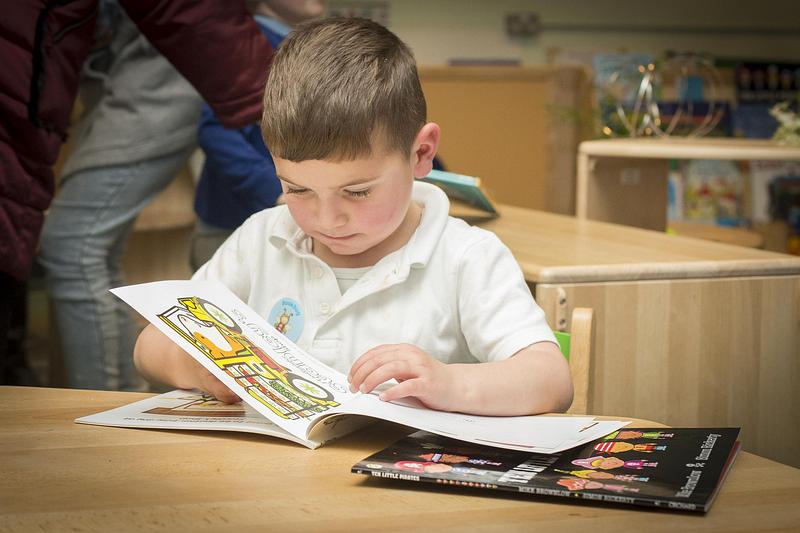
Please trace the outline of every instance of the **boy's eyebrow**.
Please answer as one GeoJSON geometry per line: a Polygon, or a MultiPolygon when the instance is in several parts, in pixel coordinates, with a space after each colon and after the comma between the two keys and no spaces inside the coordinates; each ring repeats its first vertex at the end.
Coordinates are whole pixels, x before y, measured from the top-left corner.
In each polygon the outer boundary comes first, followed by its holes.
{"type": "MultiPolygon", "coordinates": [[[[364,179],[360,178],[350,182],[341,185],[340,188],[344,188],[349,187],[356,185],[366,185],[371,183],[380,179],[380,176],[364,179]]],[[[285,182],[296,187],[301,187],[286,177],[276,173],[276,177],[285,182]]]]}
{"type": "Polygon", "coordinates": [[[276,176],[279,180],[284,181],[292,185],[298,186],[289,179],[281,175],[276,173],[276,176]]]}

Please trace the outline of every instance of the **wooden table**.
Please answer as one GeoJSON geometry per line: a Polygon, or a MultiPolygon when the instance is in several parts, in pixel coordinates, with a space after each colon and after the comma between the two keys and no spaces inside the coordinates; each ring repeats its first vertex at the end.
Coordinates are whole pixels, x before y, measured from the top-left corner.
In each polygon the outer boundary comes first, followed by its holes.
{"type": "Polygon", "coordinates": [[[668,160],[673,159],[759,160],[800,161],[800,147],[783,146],[773,141],[754,139],[703,138],[696,139],[677,138],[627,138],[587,141],[580,143],[577,156],[576,217],[612,222],[663,231],[667,223],[667,188],[668,160]]]}
{"type": "Polygon", "coordinates": [[[709,240],[722,243],[755,248],[764,248],[765,238],[758,232],[751,229],[735,227],[726,227],[713,224],[707,224],[682,221],[669,221],[667,231],[670,233],[705,240],[709,240]]]}
{"type": "MultiPolygon", "coordinates": [[[[800,524],[800,470],[747,453],[741,453],[711,510],[704,516],[545,499],[506,494],[387,482],[348,473],[351,465],[410,431],[406,428],[381,423],[313,452],[293,443],[261,436],[215,432],[187,432],[112,428],[74,424],[73,418],[139,400],[144,394],[71,390],[0,387],[0,401],[4,407],[0,416],[0,531],[265,531],[355,531],[470,530],[493,531],[531,530],[666,531],[705,530],[728,531],[790,530],[800,524]]],[[[653,427],[661,425],[639,420],[640,425],[653,427]]]]}
{"type": "Polygon", "coordinates": [[[499,218],[478,224],[496,233],[510,247],[553,329],[570,330],[570,315],[574,307],[591,307],[595,310],[596,329],[589,409],[593,413],[636,417],[662,421],[670,425],[740,426],[745,449],[784,463],[800,466],[800,387],[796,381],[800,373],[800,257],[666,234],[660,232],[502,205],[499,218]]]}

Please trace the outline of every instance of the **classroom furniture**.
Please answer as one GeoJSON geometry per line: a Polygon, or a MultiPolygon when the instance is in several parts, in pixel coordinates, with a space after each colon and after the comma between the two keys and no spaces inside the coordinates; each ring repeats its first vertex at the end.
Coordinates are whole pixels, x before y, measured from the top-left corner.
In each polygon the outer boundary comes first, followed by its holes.
{"type": "Polygon", "coordinates": [[[594,314],[591,308],[575,308],[572,312],[570,333],[555,330],[556,337],[565,356],[568,360],[573,386],[573,401],[567,413],[571,414],[586,414],[590,412],[588,406],[591,375],[591,367],[593,355],[594,329],[594,314]]]}
{"type": "MultiPolygon", "coordinates": [[[[287,441],[257,435],[217,432],[130,429],[73,424],[74,418],[144,399],[147,394],[12,387],[0,387],[0,443],[0,528],[4,531],[232,531],[323,531],[330,532],[443,530],[526,531],[537,529],[575,531],[739,531],[792,530],[800,521],[800,470],[742,451],[709,512],[705,515],[657,511],[469,489],[432,486],[375,479],[349,473],[353,464],[414,430],[381,422],[313,451],[287,441]]],[[[662,427],[654,422],[639,420],[633,422],[638,427],[662,427]]]]}
{"type": "Polygon", "coordinates": [[[765,241],[764,236],[757,231],[745,228],[733,227],[726,227],[713,224],[694,223],[683,221],[669,221],[667,231],[673,234],[696,238],[740,246],[744,246],[754,248],[764,248],[765,241]]]}
{"type": "Polygon", "coordinates": [[[596,328],[589,411],[598,414],[615,414],[663,421],[672,426],[741,426],[744,449],[785,463],[800,466],[800,391],[797,380],[800,375],[800,258],[776,253],[515,207],[500,204],[500,217],[477,224],[496,233],[515,255],[536,298],[554,329],[570,331],[571,310],[577,307],[593,308],[596,328]]]}
{"type": "Polygon", "coordinates": [[[667,187],[668,165],[670,159],[751,160],[800,161],[800,147],[785,146],[769,140],[718,138],[669,138],[625,138],[585,141],[580,143],[577,158],[577,184],[575,213],[578,218],[605,221],[664,231],[667,226],[667,187]]]}
{"type": "Polygon", "coordinates": [[[463,66],[437,67],[421,66],[418,71],[428,107],[428,120],[438,123],[443,128],[439,155],[448,171],[481,177],[496,200],[502,203],[568,214],[573,214],[574,198],[575,155],[579,141],[587,135],[582,129],[587,117],[580,114],[590,108],[590,84],[582,68],[575,66],[463,66]]]}

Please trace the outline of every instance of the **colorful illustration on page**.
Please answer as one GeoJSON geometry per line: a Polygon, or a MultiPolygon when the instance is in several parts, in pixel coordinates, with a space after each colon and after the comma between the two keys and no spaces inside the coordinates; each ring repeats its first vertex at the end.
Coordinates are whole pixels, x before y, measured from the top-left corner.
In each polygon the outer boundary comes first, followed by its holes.
{"type": "Polygon", "coordinates": [[[339,405],[330,391],[307,378],[297,375],[278,363],[244,334],[241,327],[233,318],[211,302],[198,297],[178,298],[179,304],[159,314],[159,318],[190,343],[206,357],[243,387],[249,395],[284,419],[309,418],[339,405]]]}
{"type": "Polygon", "coordinates": [[[242,403],[228,404],[216,399],[212,396],[204,394],[189,394],[179,399],[187,401],[184,403],[176,406],[168,407],[162,406],[154,407],[144,412],[148,414],[186,417],[239,418],[245,416],[246,412],[242,403]]]}

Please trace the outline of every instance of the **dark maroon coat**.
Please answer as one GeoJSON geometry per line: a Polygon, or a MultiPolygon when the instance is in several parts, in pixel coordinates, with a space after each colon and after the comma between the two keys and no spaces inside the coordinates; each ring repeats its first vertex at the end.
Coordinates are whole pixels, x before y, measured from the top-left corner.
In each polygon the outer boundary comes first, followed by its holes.
{"type": "MultiPolygon", "coordinates": [[[[22,280],[29,275],[43,220],[43,213],[49,205],[54,191],[53,166],[64,138],[77,90],[80,69],[92,43],[99,0],[15,0],[4,4],[0,17],[0,272],[22,280]]],[[[118,0],[152,44],[158,48],[197,89],[226,126],[239,128],[260,118],[263,85],[273,50],[240,0],[118,0]]]]}

